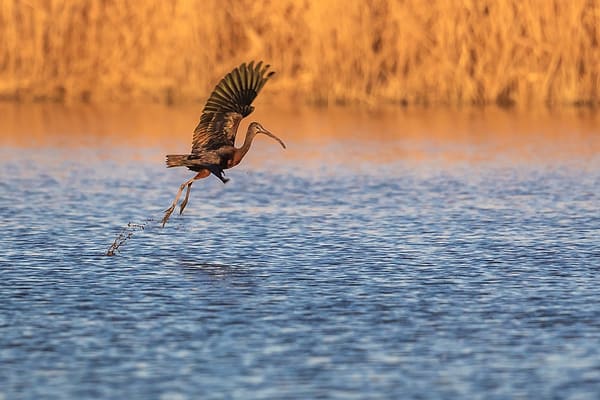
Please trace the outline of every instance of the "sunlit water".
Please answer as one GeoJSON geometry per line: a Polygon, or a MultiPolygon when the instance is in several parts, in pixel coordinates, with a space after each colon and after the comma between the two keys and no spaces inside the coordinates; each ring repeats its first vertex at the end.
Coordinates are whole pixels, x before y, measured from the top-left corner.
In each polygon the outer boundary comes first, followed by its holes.
{"type": "MultiPolygon", "coordinates": [[[[418,125],[428,114],[416,115],[404,129],[400,122],[410,115],[396,115],[387,123],[359,116],[353,132],[352,112],[335,124],[326,111],[300,116],[301,126],[288,116],[269,125],[269,114],[256,117],[289,143],[286,152],[267,138],[259,138],[244,163],[227,174],[232,180],[225,186],[212,177],[194,184],[190,202],[183,216],[175,214],[164,229],[157,224],[179,186],[192,173],[164,168],[163,154],[187,151],[191,134],[183,130],[172,137],[157,128],[147,142],[137,129],[121,121],[96,127],[103,115],[65,129],[73,133],[62,135],[34,124],[4,134],[0,160],[0,214],[2,218],[0,264],[0,399],[79,398],[135,399],[290,398],[552,398],[597,399],[600,395],[600,164],[599,135],[576,125],[560,134],[546,134],[547,125],[527,127],[511,136],[511,126],[497,134],[498,120],[472,116],[440,133],[443,125],[418,125]],[[111,257],[103,255],[127,222],[146,224],[111,257]],[[23,137],[30,128],[37,136],[30,144],[23,137]]],[[[173,116],[167,111],[152,118],[158,122],[173,116]]],[[[193,128],[196,117],[186,115],[193,128]]]]}

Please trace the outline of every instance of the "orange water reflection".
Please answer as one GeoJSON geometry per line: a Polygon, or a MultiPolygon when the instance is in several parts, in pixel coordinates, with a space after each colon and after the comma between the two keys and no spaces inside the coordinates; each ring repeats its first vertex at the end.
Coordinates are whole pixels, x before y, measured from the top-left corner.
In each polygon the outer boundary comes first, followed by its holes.
{"type": "MultiPolygon", "coordinates": [[[[497,160],[513,162],[595,161],[600,153],[599,114],[589,109],[574,109],[523,111],[470,108],[458,110],[442,109],[390,108],[381,110],[292,108],[261,104],[247,122],[257,120],[284,139],[289,148],[284,152],[267,138],[260,138],[244,163],[260,164],[266,158],[277,158],[284,162],[319,164],[389,163],[400,160],[420,162],[438,161],[475,163],[497,160]]],[[[133,106],[67,106],[55,104],[20,104],[0,103],[0,143],[4,148],[11,147],[32,149],[54,147],[65,149],[94,148],[107,154],[124,151],[136,158],[155,158],[161,163],[163,154],[187,152],[190,146],[191,133],[200,114],[201,106],[166,107],[157,105],[133,106]]],[[[246,126],[243,122],[238,139],[243,137],[246,126]]]]}

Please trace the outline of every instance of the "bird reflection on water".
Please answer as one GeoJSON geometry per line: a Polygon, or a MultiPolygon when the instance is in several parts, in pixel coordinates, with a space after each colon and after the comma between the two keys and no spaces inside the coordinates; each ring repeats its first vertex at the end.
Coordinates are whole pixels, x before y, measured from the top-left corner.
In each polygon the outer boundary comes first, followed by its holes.
{"type": "Polygon", "coordinates": [[[189,259],[182,259],[179,265],[184,272],[192,274],[205,274],[216,279],[223,279],[243,273],[243,268],[236,266],[225,264],[201,262],[189,259]]]}

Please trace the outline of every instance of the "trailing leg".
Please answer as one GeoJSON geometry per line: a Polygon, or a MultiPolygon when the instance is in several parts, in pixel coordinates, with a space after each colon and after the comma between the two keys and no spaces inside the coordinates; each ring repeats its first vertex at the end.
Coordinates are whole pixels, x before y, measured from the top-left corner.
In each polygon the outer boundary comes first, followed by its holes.
{"type": "Polygon", "coordinates": [[[195,177],[194,177],[183,183],[180,187],[176,195],[174,200],[169,208],[165,210],[165,214],[161,222],[162,222],[162,226],[164,227],[170,216],[174,210],[184,188],[189,185],[194,181],[195,177]]]}
{"type": "Polygon", "coordinates": [[[185,197],[180,206],[180,215],[182,214],[185,207],[187,205],[191,189],[191,187],[193,183],[193,181],[187,185],[187,189],[185,197]]]}
{"type": "Polygon", "coordinates": [[[187,186],[186,196],[185,197],[180,206],[180,214],[182,214],[188,202],[189,197],[193,181],[205,178],[211,174],[208,170],[202,170],[194,177],[192,182],[190,182],[187,186]]]}

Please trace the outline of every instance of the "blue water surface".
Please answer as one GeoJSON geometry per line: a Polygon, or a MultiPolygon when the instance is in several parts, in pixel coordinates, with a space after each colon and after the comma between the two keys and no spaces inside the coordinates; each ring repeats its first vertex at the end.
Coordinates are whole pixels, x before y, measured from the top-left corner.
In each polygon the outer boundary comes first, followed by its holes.
{"type": "Polygon", "coordinates": [[[548,398],[600,399],[600,157],[544,163],[504,162],[418,162],[366,159],[354,170],[331,164],[326,157],[309,165],[286,161],[285,154],[262,141],[253,154],[273,161],[240,166],[228,174],[232,181],[225,186],[213,177],[194,184],[189,205],[182,217],[175,213],[164,229],[158,223],[180,184],[192,174],[182,170],[166,170],[152,148],[150,156],[129,160],[125,151],[108,158],[92,146],[72,150],[50,147],[26,149],[4,146],[0,153],[0,215],[2,219],[0,263],[0,399],[199,399],[253,399],[548,398]],[[129,221],[145,228],[129,227],[132,235],[112,258],[104,253],[129,221]]]}

